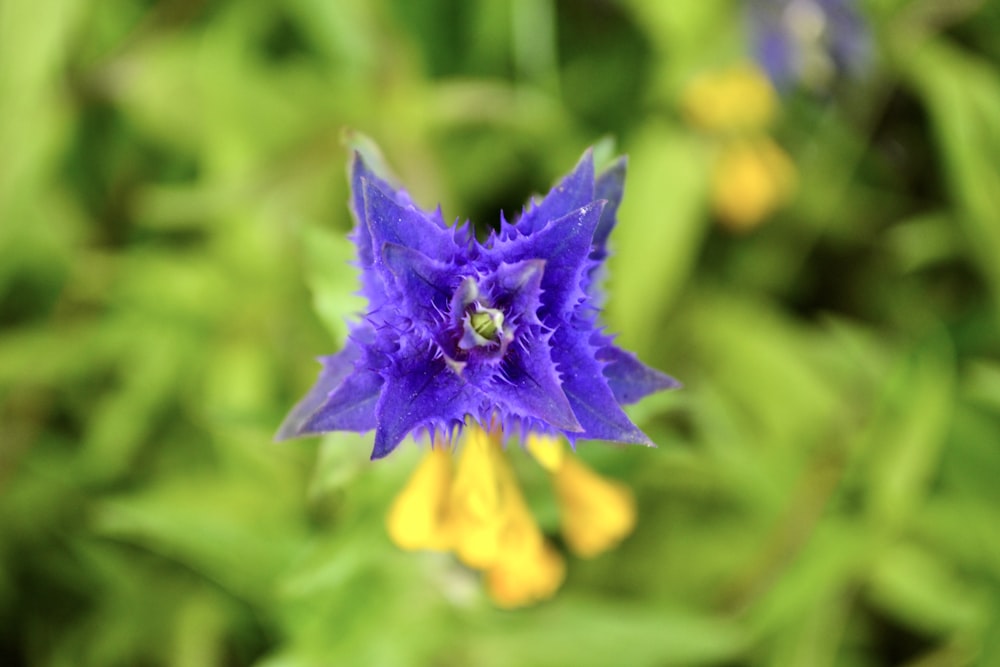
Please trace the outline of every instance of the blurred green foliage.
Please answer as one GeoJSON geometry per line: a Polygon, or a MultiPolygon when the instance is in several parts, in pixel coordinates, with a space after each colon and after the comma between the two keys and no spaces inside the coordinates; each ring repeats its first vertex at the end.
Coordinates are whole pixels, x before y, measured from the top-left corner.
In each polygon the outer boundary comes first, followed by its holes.
{"type": "MultiPolygon", "coordinates": [[[[752,234],[727,234],[707,213],[712,142],[683,123],[677,102],[691,76],[737,61],[748,51],[740,3],[721,0],[430,0],[286,0],[279,2],[0,0],[0,628],[0,664],[49,666],[348,665],[911,665],[1000,665],[1000,52],[1000,9],[992,1],[872,0],[864,5],[874,42],[869,74],[820,94],[788,91],[776,133],[799,169],[796,200],[752,234]],[[570,560],[568,583],[554,601],[519,613],[498,612],[485,601],[475,577],[446,555],[400,553],[386,540],[381,517],[419,455],[412,446],[373,466],[368,439],[350,434],[272,446],[272,431],[319,370],[311,359],[339,347],[345,317],[357,311],[341,133],[347,126],[374,136],[419,203],[487,225],[568,170],[584,147],[610,134],[630,157],[630,174],[611,261],[607,322],[625,347],[686,382],[684,391],[650,398],[632,411],[659,450],[582,446],[580,456],[634,486],[640,499],[640,528],[619,550],[591,561],[570,560]]],[[[536,473],[528,495],[553,530],[552,499],[536,473]]]]}

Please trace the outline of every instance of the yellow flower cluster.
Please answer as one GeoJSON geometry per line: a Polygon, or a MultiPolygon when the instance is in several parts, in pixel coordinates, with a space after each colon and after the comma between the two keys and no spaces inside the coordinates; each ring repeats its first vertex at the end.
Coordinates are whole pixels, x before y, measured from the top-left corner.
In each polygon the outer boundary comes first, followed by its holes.
{"type": "MultiPolygon", "coordinates": [[[[467,429],[459,457],[440,444],[430,449],[390,509],[387,518],[388,535],[401,549],[451,551],[467,566],[483,572],[488,593],[498,606],[511,608],[527,605],[552,597],[566,576],[563,556],[542,534],[520,489],[498,433],[473,426],[467,429]]],[[[636,516],[635,500],[627,487],[601,477],[565,450],[563,443],[552,437],[528,436],[527,449],[552,478],[560,510],[563,536],[568,547],[580,556],[592,557],[618,544],[634,528],[636,516]]]]}
{"type": "Polygon", "coordinates": [[[712,171],[712,197],[713,207],[721,222],[734,231],[746,231],[754,228],[790,199],[796,187],[797,174],[792,160],[766,131],[777,115],[778,105],[774,89],[763,72],[754,65],[744,64],[719,72],[702,75],[689,84],[684,94],[682,103],[685,114],[691,124],[718,138],[720,149],[712,171]]]}

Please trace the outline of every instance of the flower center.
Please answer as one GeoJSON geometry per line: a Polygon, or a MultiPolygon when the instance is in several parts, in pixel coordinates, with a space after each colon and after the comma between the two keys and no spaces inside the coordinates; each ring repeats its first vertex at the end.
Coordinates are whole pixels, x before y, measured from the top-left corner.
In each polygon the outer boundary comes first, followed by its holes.
{"type": "Polygon", "coordinates": [[[504,316],[502,312],[496,309],[477,306],[473,312],[467,313],[467,321],[465,325],[468,329],[470,326],[473,333],[484,340],[484,343],[495,342],[503,326],[504,316]]]}
{"type": "Polygon", "coordinates": [[[459,343],[459,347],[464,350],[469,350],[475,347],[492,346],[499,342],[504,333],[504,314],[500,310],[483,306],[478,302],[474,302],[466,310],[463,320],[463,335],[459,343]]]}
{"type": "Polygon", "coordinates": [[[490,357],[503,355],[507,345],[513,339],[513,331],[510,324],[506,322],[504,313],[501,309],[493,308],[488,298],[481,294],[477,282],[472,278],[466,278],[457,289],[452,306],[460,313],[461,333],[457,345],[462,351],[469,352],[477,348],[488,348],[490,357]]]}

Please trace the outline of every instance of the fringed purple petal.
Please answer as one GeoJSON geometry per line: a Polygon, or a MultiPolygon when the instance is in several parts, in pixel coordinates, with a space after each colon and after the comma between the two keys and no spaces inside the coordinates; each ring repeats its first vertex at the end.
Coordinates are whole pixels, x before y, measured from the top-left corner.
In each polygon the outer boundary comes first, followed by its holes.
{"type": "Polygon", "coordinates": [[[537,313],[541,303],[541,287],[546,264],[545,260],[533,259],[501,264],[492,275],[484,281],[483,288],[491,297],[495,306],[514,316],[513,318],[519,325],[540,324],[537,313]]]}
{"type": "Polygon", "coordinates": [[[443,315],[447,313],[454,286],[460,281],[451,265],[436,261],[416,250],[393,243],[386,243],[382,249],[383,260],[393,278],[405,311],[425,321],[433,323],[441,321],[443,315]]]}
{"type": "Polygon", "coordinates": [[[623,196],[627,162],[626,157],[620,157],[609,167],[598,176],[594,185],[594,197],[598,200],[603,200],[607,202],[602,211],[601,216],[593,237],[593,249],[590,255],[591,259],[601,261],[607,257],[607,240],[616,223],[617,212],[623,196]]]}
{"type": "Polygon", "coordinates": [[[601,216],[605,201],[596,201],[548,223],[545,227],[528,237],[519,237],[508,242],[497,243],[493,250],[494,255],[506,261],[540,258],[546,261],[545,270],[541,281],[542,295],[541,320],[549,324],[548,318],[562,318],[586,297],[581,284],[594,233],[601,216]]]}
{"type": "Polygon", "coordinates": [[[376,429],[374,446],[371,458],[375,460],[386,456],[414,429],[421,427],[460,425],[468,413],[476,414],[482,399],[477,390],[462,379],[441,360],[419,358],[414,356],[406,360],[392,372],[386,383],[376,407],[376,429]]]}
{"type": "Polygon", "coordinates": [[[829,58],[837,74],[858,76],[871,61],[871,37],[862,15],[858,12],[857,3],[852,0],[817,0],[796,5],[796,0],[751,0],[746,6],[750,27],[753,34],[755,57],[777,88],[786,89],[798,81],[810,85],[829,85],[823,81],[828,72],[817,75],[812,63],[817,62],[817,56],[829,58]],[[813,30],[813,24],[819,24],[823,30],[813,30]]]}
{"type": "Polygon", "coordinates": [[[397,189],[374,173],[365,162],[360,153],[354,152],[351,166],[351,209],[358,223],[354,229],[353,236],[357,248],[359,264],[363,267],[373,266],[375,259],[375,248],[369,228],[369,224],[365,202],[365,183],[371,184],[403,206],[409,204],[409,198],[404,191],[397,189]]]}
{"type": "Polygon", "coordinates": [[[530,235],[544,227],[550,221],[564,216],[594,201],[594,167],[592,149],[587,149],[572,172],[568,175],[545,196],[541,202],[536,205],[530,205],[514,226],[521,235],[530,235]]]}
{"type": "Polygon", "coordinates": [[[376,373],[356,368],[365,354],[354,342],[349,342],[345,349],[335,355],[321,359],[324,368],[317,382],[307,395],[296,405],[280,427],[275,439],[279,440],[336,430],[366,431],[375,428],[375,405],[382,383],[381,377],[376,373]]]}
{"type": "Polygon", "coordinates": [[[302,425],[298,435],[315,434],[338,430],[364,432],[376,428],[375,409],[384,381],[380,375],[372,371],[361,370],[350,375],[302,425]]]}
{"type": "Polygon", "coordinates": [[[635,403],[647,395],[660,391],[678,388],[682,385],[677,380],[642,363],[635,355],[614,346],[607,346],[598,350],[597,359],[607,364],[603,369],[603,373],[616,400],[622,405],[635,403]]]}
{"type": "Polygon", "coordinates": [[[566,326],[555,331],[552,338],[552,355],[562,375],[563,382],[562,387],[579,422],[585,428],[583,433],[566,433],[568,438],[595,439],[634,444],[652,445],[650,439],[634,425],[621,408],[603,375],[603,364],[596,359],[595,352],[587,340],[588,332],[580,332],[566,326]]]}
{"type": "Polygon", "coordinates": [[[280,441],[303,435],[302,427],[323,404],[331,393],[337,388],[354,369],[355,364],[362,356],[361,349],[349,342],[347,346],[337,354],[320,358],[323,368],[317,381],[307,394],[298,402],[279,427],[275,440],[280,441]]]}
{"type": "Polygon", "coordinates": [[[521,335],[516,345],[512,345],[503,360],[498,378],[493,382],[492,393],[501,399],[511,413],[523,418],[527,417],[547,423],[560,430],[571,432],[583,432],[583,428],[577,419],[567,398],[562,389],[562,384],[551,357],[548,342],[538,335],[530,336],[521,335]]]}
{"type": "Polygon", "coordinates": [[[620,159],[595,178],[592,154],[588,150],[573,171],[513,225],[503,221],[499,232],[480,244],[468,225],[446,228],[439,209],[429,214],[418,209],[404,191],[395,188],[356,154],[352,171],[352,206],[363,295],[370,301],[363,323],[353,331],[344,352],[326,359],[318,383],[290,414],[277,435],[281,438],[333,430],[376,431],[372,459],[384,457],[412,432],[455,433],[468,418],[516,432],[563,433],[566,437],[652,444],[619,407],[651,392],[676,386],[676,382],[613,346],[596,324],[600,303],[596,285],[624,190],[625,160],[620,159]]]}
{"type": "MultiPolygon", "coordinates": [[[[389,193],[383,190],[378,181],[361,179],[365,213],[362,221],[367,227],[372,250],[372,264],[377,267],[382,265],[381,248],[389,242],[419,251],[425,255],[439,259],[447,259],[457,250],[452,239],[452,233],[437,220],[432,218],[412,205],[402,204],[389,193]]],[[[366,258],[361,257],[363,265],[366,258]]]]}

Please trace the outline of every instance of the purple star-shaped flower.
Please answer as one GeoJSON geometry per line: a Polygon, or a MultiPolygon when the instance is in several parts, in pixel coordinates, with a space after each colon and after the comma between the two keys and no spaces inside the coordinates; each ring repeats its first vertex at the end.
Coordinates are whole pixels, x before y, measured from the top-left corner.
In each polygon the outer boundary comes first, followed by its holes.
{"type": "Polygon", "coordinates": [[[870,36],[862,15],[858,12],[855,0],[749,0],[747,4],[749,20],[755,44],[756,58],[778,88],[787,88],[797,81],[816,87],[824,87],[833,76],[844,74],[857,77],[869,63],[871,56],[870,36]]]}
{"type": "Polygon", "coordinates": [[[384,457],[414,430],[453,436],[469,418],[485,426],[498,425],[507,433],[562,433],[572,442],[579,438],[651,445],[649,438],[632,423],[621,407],[653,392],[678,386],[674,379],[641,363],[635,356],[616,347],[596,322],[599,312],[597,274],[607,254],[607,238],[615,224],[624,184],[624,157],[597,176],[589,149],[572,172],[539,202],[531,202],[513,225],[505,221],[484,241],[477,240],[469,223],[447,227],[439,210],[429,214],[416,207],[408,195],[378,176],[358,152],[353,157],[351,206],[357,225],[352,238],[357,246],[363,296],[368,299],[368,310],[340,353],[320,359],[324,367],[315,386],[290,413],[278,432],[278,439],[341,430],[362,432],[375,429],[373,459],[384,457]]]}

